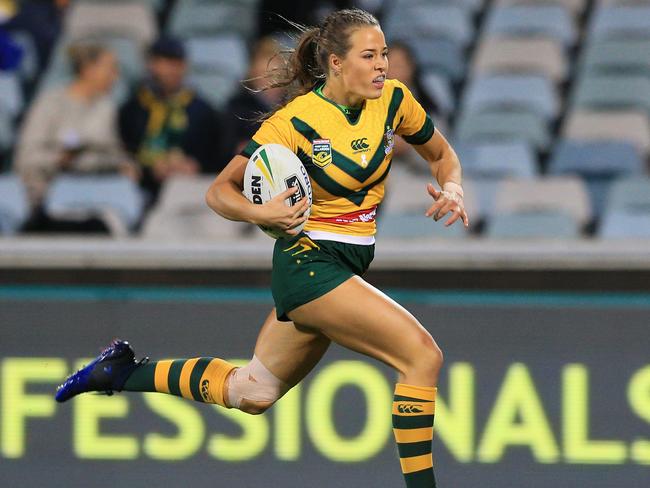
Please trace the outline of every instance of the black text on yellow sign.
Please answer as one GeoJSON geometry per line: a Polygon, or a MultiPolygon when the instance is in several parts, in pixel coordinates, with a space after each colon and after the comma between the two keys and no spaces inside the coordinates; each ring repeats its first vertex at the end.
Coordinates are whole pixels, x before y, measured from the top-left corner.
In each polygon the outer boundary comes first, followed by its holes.
{"type": "MultiPolygon", "coordinates": [[[[153,393],[143,394],[145,404],[150,411],[175,426],[174,435],[155,433],[111,434],[100,429],[102,419],[125,419],[129,418],[132,393],[113,396],[81,395],[63,406],[56,404],[52,395],[29,393],[27,386],[37,384],[56,385],[70,371],[69,363],[61,358],[5,358],[0,364],[0,455],[8,460],[29,457],[28,435],[31,418],[54,418],[61,408],[72,408],[71,444],[74,455],[80,459],[134,460],[143,457],[163,461],[188,459],[203,451],[216,460],[228,462],[251,460],[270,449],[278,460],[296,461],[300,460],[303,443],[308,442],[324,457],[333,461],[354,463],[370,460],[392,442],[391,419],[392,383],[373,364],[363,361],[337,361],[320,368],[307,386],[297,385],[265,415],[253,416],[215,406],[196,404],[181,398],[153,393]],[[355,387],[364,395],[366,416],[363,427],[353,437],[343,436],[338,431],[333,412],[336,394],[344,387],[355,387]],[[208,431],[204,415],[223,415],[239,427],[239,436],[208,431]]],[[[633,439],[597,439],[590,436],[595,419],[590,418],[590,378],[588,366],[581,364],[567,364],[559,369],[557,379],[560,397],[542,399],[527,365],[513,362],[505,371],[484,425],[479,432],[476,420],[476,376],[473,364],[457,362],[449,365],[447,394],[439,394],[436,406],[436,438],[458,462],[499,463],[510,447],[527,447],[533,460],[538,463],[613,464],[633,463],[650,466],[650,428],[633,439]],[[544,407],[551,402],[556,402],[561,412],[560,426],[553,426],[544,407]]],[[[650,364],[633,372],[627,381],[627,403],[630,413],[650,427],[650,369],[650,364]]]]}

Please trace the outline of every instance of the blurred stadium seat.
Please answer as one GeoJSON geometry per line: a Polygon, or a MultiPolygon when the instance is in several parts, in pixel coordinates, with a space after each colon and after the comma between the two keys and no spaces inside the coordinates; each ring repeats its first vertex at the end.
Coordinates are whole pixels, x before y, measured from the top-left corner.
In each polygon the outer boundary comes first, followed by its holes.
{"type": "Polygon", "coordinates": [[[154,41],[158,33],[157,24],[151,6],[147,3],[122,1],[124,2],[77,2],[72,4],[65,20],[65,32],[67,37],[72,40],[86,39],[90,37],[124,37],[132,39],[144,48],[154,41]]]}
{"type": "Polygon", "coordinates": [[[608,194],[606,211],[601,225],[598,230],[598,236],[609,239],[620,238],[650,238],[650,176],[620,179],[612,185],[608,194]]]}
{"type": "Polygon", "coordinates": [[[12,117],[16,117],[20,114],[24,107],[24,102],[21,85],[18,74],[14,72],[4,72],[0,71],[0,104],[5,111],[12,115],[12,117]]]}
{"type": "Polygon", "coordinates": [[[561,44],[553,39],[535,38],[489,38],[479,42],[472,66],[473,75],[483,75],[499,73],[528,74],[545,76],[554,83],[562,82],[568,76],[568,62],[561,44]]]}
{"type": "Polygon", "coordinates": [[[538,0],[495,0],[495,6],[512,6],[516,5],[533,6],[538,5],[541,3],[552,5],[558,5],[563,7],[570,11],[573,16],[581,15],[585,9],[587,4],[587,0],[544,0],[541,2],[538,0]]]}
{"type": "Polygon", "coordinates": [[[244,223],[231,221],[217,216],[205,203],[205,193],[214,179],[212,176],[196,177],[177,177],[170,178],[165,184],[157,206],[146,219],[143,229],[143,237],[147,239],[156,239],[162,241],[196,239],[229,240],[242,238],[247,227],[244,223]]]}
{"type": "Polygon", "coordinates": [[[577,36],[575,25],[572,17],[568,10],[562,6],[556,5],[539,5],[536,1],[533,5],[518,5],[506,7],[495,7],[488,13],[484,33],[488,36],[544,37],[557,40],[567,47],[575,43],[577,36]]]}
{"type": "Polygon", "coordinates": [[[488,75],[472,79],[465,91],[462,107],[463,111],[477,112],[496,110],[530,111],[548,120],[552,120],[557,116],[559,108],[559,101],[552,85],[547,78],[531,75],[488,75]]]}
{"type": "Polygon", "coordinates": [[[645,156],[650,150],[650,126],[647,114],[643,111],[638,110],[618,111],[597,111],[580,109],[570,112],[565,123],[562,134],[565,138],[578,141],[622,141],[631,143],[645,156]]]}
{"type": "Polygon", "coordinates": [[[229,0],[219,2],[202,0],[185,0],[176,2],[170,14],[170,18],[167,28],[170,33],[177,37],[186,38],[200,36],[212,36],[227,32],[236,33],[246,38],[252,37],[254,31],[256,16],[255,1],[241,2],[229,0]]]}
{"type": "Polygon", "coordinates": [[[592,211],[586,187],[583,181],[577,177],[565,176],[563,177],[547,177],[534,180],[506,180],[501,182],[497,189],[494,207],[494,216],[501,214],[542,213],[563,213],[572,217],[581,228],[589,223],[592,217],[592,211]]]}
{"type": "Polygon", "coordinates": [[[574,174],[583,178],[587,184],[590,195],[592,206],[596,215],[600,215],[602,213],[610,184],[617,178],[633,174],[644,174],[644,163],[638,151],[632,144],[624,142],[586,142],[563,141],[556,148],[550,161],[548,170],[550,174],[574,174]]]}
{"type": "Polygon", "coordinates": [[[27,195],[23,184],[19,176],[12,174],[0,175],[0,235],[9,235],[17,233],[22,225],[28,218],[30,210],[27,195]]]}
{"type": "Polygon", "coordinates": [[[537,164],[535,155],[530,146],[524,142],[507,142],[499,143],[494,142],[490,143],[459,143],[453,147],[462,162],[463,175],[470,178],[489,179],[496,179],[508,177],[530,179],[537,175],[537,164]]]}
{"type": "Polygon", "coordinates": [[[15,141],[14,137],[15,133],[13,123],[13,117],[11,113],[5,108],[0,104],[0,151],[7,151],[11,149],[15,141]]]}
{"type": "Polygon", "coordinates": [[[111,233],[116,236],[124,236],[137,225],[141,219],[144,206],[144,199],[138,187],[127,177],[116,175],[89,176],[64,174],[56,178],[52,183],[45,197],[44,207],[47,214],[50,218],[64,220],[85,220],[93,217],[102,220],[111,233]]]}
{"type": "Polygon", "coordinates": [[[232,34],[206,37],[194,37],[187,39],[186,44],[190,69],[192,73],[218,73],[236,80],[240,80],[244,78],[248,64],[248,57],[244,40],[239,36],[232,34]]]}
{"type": "Polygon", "coordinates": [[[475,113],[462,112],[456,125],[455,138],[458,142],[471,141],[469,142],[520,141],[527,142],[539,150],[547,150],[551,141],[551,137],[548,126],[543,118],[531,112],[495,111],[475,113]]]}
{"type": "Polygon", "coordinates": [[[640,75],[620,75],[584,75],[576,85],[573,103],[577,108],[598,109],[637,109],[646,110],[650,116],[650,78],[640,75]]]}
{"type": "Polygon", "coordinates": [[[590,29],[589,35],[595,40],[608,39],[639,38],[650,39],[650,5],[617,5],[609,6],[597,7],[590,29]]]}
{"type": "Polygon", "coordinates": [[[619,75],[624,73],[633,75],[636,74],[650,76],[650,59],[647,54],[650,52],[650,40],[638,39],[615,39],[613,40],[603,40],[587,43],[582,69],[584,72],[593,73],[614,74],[619,75]]]}
{"type": "Polygon", "coordinates": [[[487,230],[487,237],[494,238],[523,239],[556,238],[566,239],[580,237],[580,228],[575,218],[561,211],[544,210],[540,211],[519,212],[494,215],[488,223],[487,230]]]}
{"type": "Polygon", "coordinates": [[[409,3],[393,10],[383,26],[389,38],[398,39],[424,37],[437,37],[447,39],[458,44],[462,47],[469,46],[474,36],[474,30],[469,12],[460,5],[452,4],[441,4],[409,3]],[[443,23],[439,21],[445,19],[443,23]]]}

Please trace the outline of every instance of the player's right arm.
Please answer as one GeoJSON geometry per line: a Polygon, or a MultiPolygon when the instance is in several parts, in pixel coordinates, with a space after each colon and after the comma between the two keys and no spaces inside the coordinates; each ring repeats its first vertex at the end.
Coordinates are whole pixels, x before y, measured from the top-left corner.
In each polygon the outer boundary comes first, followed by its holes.
{"type": "Polygon", "coordinates": [[[221,216],[230,220],[248,222],[273,228],[291,235],[297,234],[296,230],[290,230],[305,221],[307,217],[303,215],[309,206],[308,198],[304,198],[289,208],[284,201],[297,190],[297,186],[290,188],[262,205],[253,204],[242,193],[244,175],[248,159],[241,155],[236,155],[216,178],[206,193],[206,202],[208,206],[221,216]]]}

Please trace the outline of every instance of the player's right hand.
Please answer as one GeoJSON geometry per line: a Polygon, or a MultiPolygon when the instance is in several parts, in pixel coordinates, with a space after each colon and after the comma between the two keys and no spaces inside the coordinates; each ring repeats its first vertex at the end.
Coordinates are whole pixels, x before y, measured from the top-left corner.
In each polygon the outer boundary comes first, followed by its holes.
{"type": "Polygon", "coordinates": [[[260,217],[257,223],[280,231],[290,235],[297,235],[298,231],[294,229],[307,220],[308,216],[305,213],[309,206],[309,199],[304,197],[292,206],[287,206],[285,200],[289,199],[298,189],[297,187],[292,187],[279,194],[264,204],[260,206],[260,217]]]}

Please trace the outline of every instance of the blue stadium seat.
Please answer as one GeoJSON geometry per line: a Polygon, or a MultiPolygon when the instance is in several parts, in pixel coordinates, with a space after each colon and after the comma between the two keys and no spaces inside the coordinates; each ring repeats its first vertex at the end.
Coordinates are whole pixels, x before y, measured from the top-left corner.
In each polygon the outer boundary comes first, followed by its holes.
{"type": "Polygon", "coordinates": [[[231,96],[236,90],[238,86],[238,81],[230,76],[226,76],[220,73],[191,73],[189,76],[189,84],[195,88],[203,97],[217,109],[223,108],[231,96]]]}
{"type": "Polygon", "coordinates": [[[537,173],[537,164],[535,155],[530,145],[524,142],[505,142],[503,143],[463,143],[455,144],[454,148],[461,162],[464,176],[471,178],[490,178],[495,179],[508,177],[517,178],[533,178],[537,173]]]}
{"type": "Polygon", "coordinates": [[[65,174],[57,177],[52,183],[45,197],[44,206],[46,213],[54,219],[77,220],[83,220],[93,217],[103,220],[111,232],[116,235],[123,235],[136,226],[140,220],[143,211],[144,199],[137,185],[126,177],[118,175],[69,175],[65,174]]]}
{"type": "Polygon", "coordinates": [[[642,174],[644,170],[644,163],[637,149],[631,143],[621,142],[587,142],[563,141],[557,147],[549,164],[548,170],[550,174],[576,174],[582,177],[587,184],[592,206],[597,216],[603,213],[609,187],[616,178],[626,175],[635,174],[642,174]]]}
{"type": "Polygon", "coordinates": [[[11,113],[5,108],[0,105],[0,151],[5,151],[11,148],[14,143],[14,130],[13,117],[11,113]]]}
{"type": "Polygon", "coordinates": [[[644,109],[650,116],[650,79],[642,75],[624,75],[584,75],[576,85],[572,103],[575,107],[591,109],[644,109]]]}
{"type": "Polygon", "coordinates": [[[184,0],[175,3],[168,22],[167,30],[176,37],[187,38],[201,36],[213,36],[220,33],[229,32],[235,32],[247,38],[252,36],[255,25],[257,11],[250,2],[236,2],[232,1],[210,2],[198,0],[184,0]]]}
{"type": "Polygon", "coordinates": [[[650,176],[638,177],[622,178],[613,183],[608,194],[606,211],[597,232],[600,237],[607,238],[650,238],[650,176]]]}
{"type": "Polygon", "coordinates": [[[556,84],[565,80],[569,73],[567,56],[561,43],[555,40],[546,38],[496,37],[488,37],[480,40],[474,53],[471,70],[473,75],[502,74],[522,74],[543,76],[556,84]]]}
{"type": "Polygon", "coordinates": [[[16,174],[4,174],[0,176],[0,235],[9,235],[17,233],[29,216],[30,209],[27,195],[21,179],[16,174]]]}
{"type": "Polygon", "coordinates": [[[463,177],[463,186],[465,194],[465,205],[472,225],[488,220],[494,211],[497,192],[501,179],[495,178],[477,178],[476,177],[463,177]],[[474,200],[473,204],[467,205],[471,202],[470,198],[474,200]]]}
{"type": "Polygon", "coordinates": [[[450,114],[454,110],[456,105],[450,84],[447,78],[434,72],[424,72],[422,75],[422,81],[423,87],[431,98],[437,103],[440,113],[446,115],[450,114]]]}
{"type": "Polygon", "coordinates": [[[21,85],[18,75],[13,72],[0,72],[0,104],[4,110],[11,114],[14,117],[18,116],[24,107],[24,102],[21,85]]]}
{"type": "Polygon", "coordinates": [[[550,143],[550,134],[545,119],[531,112],[496,111],[477,113],[470,113],[463,111],[456,125],[455,132],[455,140],[461,142],[468,141],[472,142],[523,141],[528,143],[539,150],[546,150],[550,143]]]}
{"type": "Polygon", "coordinates": [[[493,3],[499,7],[503,6],[524,5],[533,5],[543,3],[549,5],[558,5],[566,9],[575,17],[581,15],[584,11],[587,5],[588,0],[511,0],[497,0],[493,3]]]}
{"type": "Polygon", "coordinates": [[[619,211],[607,211],[599,228],[597,234],[600,238],[609,239],[650,239],[650,213],[644,212],[640,213],[619,211]]]}
{"type": "Polygon", "coordinates": [[[650,153],[650,121],[646,112],[640,110],[602,111],[577,109],[579,110],[572,110],[567,114],[562,130],[562,134],[565,138],[578,141],[623,141],[632,143],[643,155],[650,153]]]}
{"type": "Polygon", "coordinates": [[[436,72],[445,76],[454,81],[457,81],[463,78],[465,72],[466,62],[463,48],[460,44],[448,39],[435,38],[424,36],[417,36],[413,37],[403,36],[400,38],[394,38],[403,40],[409,44],[413,49],[418,62],[423,70],[436,72]]]}
{"type": "Polygon", "coordinates": [[[580,237],[580,227],[577,221],[567,214],[560,211],[546,211],[542,212],[525,212],[495,215],[489,220],[487,228],[486,235],[491,238],[524,239],[553,238],[560,239],[571,239],[580,237]]]}
{"type": "Polygon", "coordinates": [[[488,36],[512,36],[535,37],[546,37],[558,40],[565,46],[572,46],[576,39],[576,29],[570,14],[565,8],[555,5],[517,5],[509,7],[496,7],[491,10],[486,20],[484,33],[488,36]]]}
{"type": "Polygon", "coordinates": [[[494,205],[494,215],[505,214],[555,213],[560,212],[571,216],[581,228],[592,220],[593,215],[585,183],[579,178],[567,175],[560,177],[546,177],[532,180],[516,179],[510,179],[502,180],[497,190],[494,205]]]}
{"type": "Polygon", "coordinates": [[[202,176],[175,176],[166,180],[162,189],[157,203],[147,216],[142,229],[142,238],[160,241],[180,241],[196,239],[213,240],[231,240],[242,239],[246,228],[245,224],[217,217],[211,209],[205,204],[204,197],[205,193],[214,179],[213,176],[200,175],[202,176]]]}
{"type": "Polygon", "coordinates": [[[416,213],[407,213],[397,214],[387,213],[383,214],[378,217],[378,231],[383,238],[407,239],[424,238],[457,239],[469,237],[470,233],[460,222],[445,228],[444,223],[449,217],[437,222],[424,216],[423,211],[416,213]]]}
{"type": "Polygon", "coordinates": [[[446,5],[409,3],[403,7],[392,11],[390,16],[384,22],[383,26],[388,37],[392,39],[417,38],[418,36],[437,37],[448,39],[465,47],[471,43],[475,35],[470,13],[458,5],[446,5]]]}
{"type": "Polygon", "coordinates": [[[650,40],[622,39],[623,40],[616,39],[612,40],[603,40],[587,43],[582,71],[586,73],[643,75],[650,77],[650,57],[646,54],[650,52],[650,40]]]}
{"type": "Polygon", "coordinates": [[[72,2],[65,15],[64,36],[69,39],[80,40],[98,37],[120,37],[129,38],[136,42],[139,48],[145,48],[158,37],[158,26],[156,22],[155,14],[150,4],[145,2],[85,2],[72,2]]]}
{"type": "Polygon", "coordinates": [[[590,38],[593,40],[610,39],[622,39],[626,38],[631,39],[650,39],[650,6],[646,5],[644,6],[622,6],[602,7],[597,9],[590,27],[590,38]]]}
{"type": "Polygon", "coordinates": [[[646,176],[636,176],[634,177],[621,178],[614,182],[608,194],[607,201],[607,208],[614,210],[645,211],[650,212],[650,177],[646,176]]]}
{"type": "Polygon", "coordinates": [[[628,174],[641,174],[644,170],[644,163],[636,147],[630,143],[622,142],[581,142],[564,140],[558,145],[549,164],[549,172],[555,174],[576,173],[583,176],[598,175],[609,175],[613,177],[628,174]]]}
{"type": "Polygon", "coordinates": [[[428,6],[429,5],[442,5],[446,6],[451,5],[459,6],[469,12],[474,13],[483,7],[485,0],[393,0],[386,5],[386,9],[385,17],[390,17],[395,11],[410,7],[414,5],[428,6]]]}
{"type": "Polygon", "coordinates": [[[248,57],[244,40],[240,36],[231,34],[226,34],[217,36],[189,38],[186,43],[190,67],[191,72],[216,72],[235,79],[243,79],[245,75],[248,64],[248,57]]]}
{"type": "Polygon", "coordinates": [[[558,115],[559,103],[552,82],[545,77],[530,75],[490,75],[476,78],[470,81],[469,85],[465,92],[463,103],[463,110],[471,112],[478,112],[497,109],[514,110],[530,110],[550,121],[558,115]]]}

